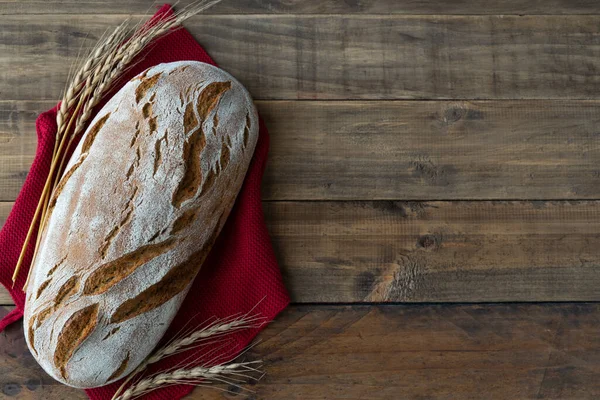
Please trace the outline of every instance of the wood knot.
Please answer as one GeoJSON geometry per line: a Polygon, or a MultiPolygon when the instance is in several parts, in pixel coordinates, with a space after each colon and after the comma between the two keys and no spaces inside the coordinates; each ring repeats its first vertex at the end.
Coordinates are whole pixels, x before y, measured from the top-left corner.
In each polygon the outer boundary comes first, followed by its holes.
{"type": "Polygon", "coordinates": [[[5,383],[2,389],[2,393],[8,396],[14,396],[18,395],[21,391],[21,386],[17,383],[12,382],[10,383],[5,383]]]}
{"type": "Polygon", "coordinates": [[[40,379],[38,378],[30,378],[32,379],[28,379],[25,383],[26,387],[31,391],[35,391],[36,390],[40,387],[42,383],[40,379]]]}
{"type": "Polygon", "coordinates": [[[450,184],[450,180],[456,173],[456,169],[451,165],[439,165],[432,160],[426,155],[422,155],[414,158],[410,163],[412,170],[413,176],[418,177],[426,181],[427,183],[437,185],[446,186],[450,184]]]}
{"type": "Polygon", "coordinates": [[[443,122],[447,124],[451,124],[456,122],[463,118],[463,117],[466,113],[465,109],[461,107],[452,107],[447,109],[444,113],[443,118],[443,122]]]}
{"type": "Polygon", "coordinates": [[[436,235],[428,234],[420,237],[417,241],[417,246],[418,248],[422,248],[428,250],[433,250],[439,248],[441,244],[441,237],[440,237],[436,235]]]}
{"type": "Polygon", "coordinates": [[[483,119],[483,114],[481,111],[468,107],[464,105],[456,105],[448,107],[442,114],[441,119],[443,124],[447,125],[451,125],[461,120],[479,120],[483,119]]]}
{"type": "Polygon", "coordinates": [[[369,271],[364,271],[359,273],[355,280],[355,292],[360,294],[362,296],[368,296],[372,292],[377,281],[377,278],[373,272],[369,271]]]}

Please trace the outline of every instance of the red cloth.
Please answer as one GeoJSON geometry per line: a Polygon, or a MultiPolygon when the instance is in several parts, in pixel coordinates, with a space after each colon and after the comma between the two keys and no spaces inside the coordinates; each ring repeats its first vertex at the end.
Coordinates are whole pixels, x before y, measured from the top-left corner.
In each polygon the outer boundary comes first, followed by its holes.
{"type": "MultiPolygon", "coordinates": [[[[269,139],[267,130],[261,119],[258,143],[243,186],[232,211],[221,233],[163,340],[168,340],[190,320],[194,327],[213,317],[225,318],[237,313],[246,313],[258,304],[253,312],[271,321],[289,302],[265,223],[260,198],[260,185],[267,158],[269,139]]],[[[36,155],[23,187],[0,233],[0,282],[9,289],[17,307],[0,322],[0,331],[22,316],[25,298],[22,288],[30,265],[34,246],[29,246],[23,266],[13,289],[11,280],[12,274],[50,167],[52,148],[56,131],[56,107],[38,116],[36,124],[38,142],[36,155]]],[[[144,54],[144,58],[128,72],[124,82],[151,66],[161,63],[185,60],[193,60],[216,64],[185,29],[179,29],[158,40],[144,54]]],[[[218,351],[224,358],[239,353],[256,335],[261,329],[252,329],[232,334],[225,347],[218,351]]],[[[151,392],[144,399],[180,399],[194,388],[188,385],[177,385],[151,392]]],[[[110,399],[121,382],[117,383],[100,388],[85,390],[91,399],[110,399]]],[[[157,363],[156,368],[162,370],[173,366],[190,355],[189,351],[157,363]]],[[[165,4],[153,18],[168,16],[172,14],[171,6],[165,4]]]]}

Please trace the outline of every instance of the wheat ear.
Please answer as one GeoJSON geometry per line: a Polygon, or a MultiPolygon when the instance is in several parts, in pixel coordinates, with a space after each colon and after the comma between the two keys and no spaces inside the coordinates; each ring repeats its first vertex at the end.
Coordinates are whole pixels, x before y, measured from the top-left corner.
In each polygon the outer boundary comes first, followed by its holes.
{"type": "Polygon", "coordinates": [[[127,19],[113,31],[104,41],[100,41],[92,51],[89,56],[74,76],[70,79],[70,83],[66,89],[60,103],[56,118],[57,126],[56,142],[59,142],[64,132],[66,121],[70,114],[69,112],[80,97],[82,88],[89,78],[94,72],[99,62],[103,60],[105,54],[112,52],[124,39],[127,33],[127,19]]]}
{"type": "MultiPolygon", "coordinates": [[[[49,204],[67,161],[67,152],[77,137],[84,129],[91,116],[92,112],[115,82],[130,65],[134,58],[156,39],[166,34],[171,30],[180,26],[182,22],[222,1],[220,0],[201,0],[173,15],[156,20],[151,26],[144,25],[136,30],[128,26],[128,20],[120,25],[109,35],[97,44],[75,74],[66,88],[57,113],[57,133],[50,170],[20,253],[12,278],[14,284],[24,260],[25,255],[38,220],[41,232],[48,217],[49,204]]],[[[41,235],[38,235],[35,245],[34,257],[37,252],[41,235]]],[[[28,274],[24,289],[30,279],[28,274]]]]}
{"type": "Polygon", "coordinates": [[[204,326],[195,330],[186,330],[185,327],[171,340],[155,351],[131,373],[121,385],[115,394],[113,400],[117,398],[131,380],[142,372],[150,365],[170,356],[186,351],[198,346],[210,344],[222,337],[233,333],[240,330],[258,328],[267,322],[264,318],[256,315],[251,314],[261,301],[251,310],[245,314],[237,314],[224,319],[213,318],[202,325],[204,326]]]}
{"type": "Polygon", "coordinates": [[[131,400],[157,389],[174,384],[192,384],[197,386],[214,383],[224,383],[238,386],[242,381],[238,378],[251,378],[252,373],[262,373],[257,367],[263,363],[260,361],[245,362],[217,365],[210,367],[196,367],[188,369],[180,369],[170,372],[161,373],[151,377],[142,380],[124,391],[123,394],[113,398],[112,400],[131,400]]]}
{"type": "Polygon", "coordinates": [[[189,335],[173,341],[157,351],[148,359],[146,364],[150,364],[155,363],[167,357],[187,350],[191,347],[195,346],[206,339],[213,339],[221,336],[230,334],[236,331],[247,329],[260,327],[261,324],[264,323],[264,319],[260,317],[252,317],[244,316],[240,318],[232,317],[227,320],[220,321],[218,320],[214,322],[209,326],[193,332],[189,335]]]}

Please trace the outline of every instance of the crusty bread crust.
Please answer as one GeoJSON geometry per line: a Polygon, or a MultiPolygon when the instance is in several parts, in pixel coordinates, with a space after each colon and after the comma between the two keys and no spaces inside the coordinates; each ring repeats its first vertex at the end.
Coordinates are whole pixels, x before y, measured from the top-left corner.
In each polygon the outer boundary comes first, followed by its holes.
{"type": "Polygon", "coordinates": [[[258,116],[250,96],[243,86],[227,73],[207,64],[188,61],[157,65],[132,79],[97,114],[74,153],[50,202],[50,212],[28,286],[24,320],[27,344],[39,363],[51,376],[70,386],[86,388],[101,386],[127,375],[151,352],[170,324],[226,220],[243,182],[258,136],[258,116]]]}

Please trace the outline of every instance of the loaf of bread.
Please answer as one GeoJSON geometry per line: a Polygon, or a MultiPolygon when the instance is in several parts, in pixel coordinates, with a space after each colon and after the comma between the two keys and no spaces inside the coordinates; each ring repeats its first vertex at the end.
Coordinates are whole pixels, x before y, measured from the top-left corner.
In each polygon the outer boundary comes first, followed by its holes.
{"type": "Polygon", "coordinates": [[[24,315],[24,329],[27,343],[36,360],[51,376],[68,385],[83,388],[102,386],[127,375],[147,357],[164,334],[225,222],[243,182],[258,136],[258,117],[250,95],[242,85],[226,72],[204,63],[186,61],[159,65],[147,70],[127,83],[97,114],[79,143],[50,201],[48,220],[43,229],[39,251],[33,263],[24,315]]]}

